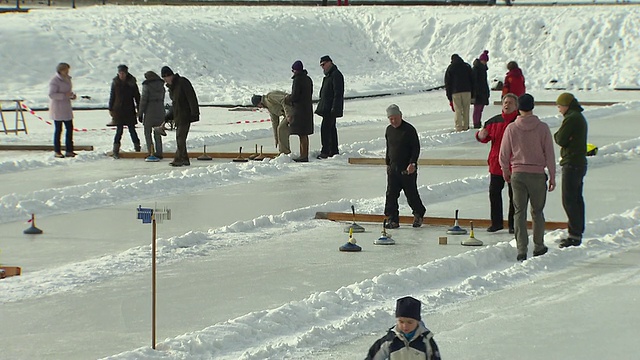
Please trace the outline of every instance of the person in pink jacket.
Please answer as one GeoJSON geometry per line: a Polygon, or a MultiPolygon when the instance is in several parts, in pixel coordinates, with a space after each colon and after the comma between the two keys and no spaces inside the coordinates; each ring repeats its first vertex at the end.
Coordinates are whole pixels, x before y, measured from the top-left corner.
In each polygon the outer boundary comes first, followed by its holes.
{"type": "Polygon", "coordinates": [[[49,92],[50,104],[49,109],[50,117],[54,122],[55,126],[54,137],[54,144],[55,158],[73,157],[76,155],[73,148],[73,114],[71,104],[71,100],[76,100],[76,95],[72,90],[71,76],[69,75],[70,65],[66,63],[59,63],[56,68],[56,74],[51,80],[49,84],[49,92]],[[60,141],[63,123],[64,124],[66,133],[65,141],[66,153],[62,154],[60,141]]]}
{"type": "Polygon", "coordinates": [[[528,240],[526,214],[528,202],[530,202],[533,227],[534,256],[544,255],[548,250],[544,243],[545,220],[543,211],[546,201],[546,192],[554,190],[556,185],[555,180],[556,169],[553,139],[548,125],[540,120],[532,111],[534,107],[534,97],[526,93],[518,98],[520,116],[506,128],[500,148],[499,161],[505,181],[511,183],[513,194],[515,235],[517,246],[517,261],[527,260],[528,240]],[[547,188],[547,176],[545,169],[547,169],[549,183],[547,188]]]}

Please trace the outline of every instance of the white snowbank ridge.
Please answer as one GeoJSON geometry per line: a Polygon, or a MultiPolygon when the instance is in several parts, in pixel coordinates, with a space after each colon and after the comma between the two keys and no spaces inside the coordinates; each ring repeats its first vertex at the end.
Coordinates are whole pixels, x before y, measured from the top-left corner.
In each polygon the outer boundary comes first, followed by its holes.
{"type": "Polygon", "coordinates": [[[517,60],[523,70],[530,88],[542,88],[551,79],[585,88],[640,87],[637,64],[640,54],[636,24],[640,23],[640,13],[635,6],[587,7],[583,6],[549,7],[391,7],[262,7],[259,12],[246,11],[245,7],[196,7],[128,6],[106,7],[82,7],[73,11],[35,10],[27,14],[3,14],[0,33],[13,34],[0,44],[0,54],[16,54],[7,58],[0,70],[0,77],[11,81],[3,82],[2,97],[23,97],[31,106],[46,106],[48,102],[46,89],[57,62],[64,61],[71,63],[75,90],[78,94],[92,96],[86,107],[106,106],[109,94],[109,85],[118,64],[125,63],[141,83],[144,72],[168,65],[192,81],[202,104],[248,104],[250,94],[290,88],[290,65],[299,58],[315,77],[320,56],[330,54],[347,76],[346,96],[427,89],[442,85],[444,72],[453,53],[457,53],[470,63],[485,49],[490,49],[489,78],[503,78],[507,61],[517,60]],[[23,53],[25,43],[36,52],[23,53]],[[273,51],[292,48],[296,51],[273,51]]]}

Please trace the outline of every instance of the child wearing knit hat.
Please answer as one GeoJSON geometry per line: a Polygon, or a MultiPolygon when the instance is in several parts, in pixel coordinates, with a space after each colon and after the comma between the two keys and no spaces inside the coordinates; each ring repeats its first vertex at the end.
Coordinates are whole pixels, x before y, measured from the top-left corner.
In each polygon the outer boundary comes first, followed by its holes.
{"type": "Polygon", "coordinates": [[[406,358],[432,360],[439,360],[441,359],[438,347],[433,338],[433,334],[425,326],[421,319],[421,302],[413,297],[407,296],[397,300],[395,313],[396,317],[396,325],[388,330],[387,334],[375,342],[371,347],[366,358],[368,360],[377,359],[406,358]],[[419,357],[415,356],[419,353],[419,357]]]}

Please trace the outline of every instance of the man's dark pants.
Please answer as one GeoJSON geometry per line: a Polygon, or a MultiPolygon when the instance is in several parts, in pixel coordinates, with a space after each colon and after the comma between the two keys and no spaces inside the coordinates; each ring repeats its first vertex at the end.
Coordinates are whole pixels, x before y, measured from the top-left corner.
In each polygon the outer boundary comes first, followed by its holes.
{"type": "Polygon", "coordinates": [[[322,146],[321,153],[330,156],[334,155],[339,154],[338,145],[338,137],[336,125],[336,117],[330,116],[324,116],[321,123],[321,140],[322,146]]]}
{"type": "Polygon", "coordinates": [[[583,179],[587,171],[587,166],[578,166],[566,164],[562,166],[562,203],[568,218],[568,226],[569,238],[578,239],[582,239],[585,227],[585,206],[583,196],[583,179]]]}
{"type": "MultiPolygon", "coordinates": [[[[505,181],[502,175],[498,175],[490,174],[490,180],[489,195],[490,201],[492,226],[498,228],[502,227],[504,219],[503,216],[503,208],[502,191],[505,185],[505,181]]],[[[508,184],[509,205],[508,220],[508,225],[509,229],[514,229],[514,217],[513,194],[511,184],[508,184]]]]}
{"type": "Polygon", "coordinates": [[[422,218],[427,211],[422,202],[417,189],[417,171],[412,174],[403,175],[400,171],[391,169],[387,175],[387,183],[385,207],[384,214],[388,217],[390,221],[398,222],[399,218],[399,210],[398,199],[402,190],[407,198],[407,202],[413,211],[413,214],[422,218]]]}
{"type": "Polygon", "coordinates": [[[189,163],[189,157],[188,157],[186,141],[190,127],[190,122],[185,122],[187,123],[182,123],[178,124],[176,131],[176,142],[177,150],[174,158],[174,162],[186,164],[189,163]]]}

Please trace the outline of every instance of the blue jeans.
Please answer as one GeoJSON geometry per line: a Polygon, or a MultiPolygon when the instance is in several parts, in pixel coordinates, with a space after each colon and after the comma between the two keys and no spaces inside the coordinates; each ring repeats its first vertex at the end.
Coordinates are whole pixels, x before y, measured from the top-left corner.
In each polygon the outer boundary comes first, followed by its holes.
{"type": "Polygon", "coordinates": [[[582,239],[585,227],[585,206],[583,196],[583,179],[587,171],[587,166],[578,166],[567,164],[562,166],[562,203],[568,218],[568,226],[569,238],[578,239],[582,239]]]}
{"type": "Polygon", "coordinates": [[[64,123],[66,133],[65,134],[65,142],[66,152],[73,152],[73,120],[69,120],[61,121],[54,121],[55,126],[54,135],[54,151],[58,153],[61,152],[61,139],[62,127],[64,123]]]}
{"type": "MultiPolygon", "coordinates": [[[[124,126],[126,125],[117,125],[116,127],[116,131],[114,139],[114,144],[120,144],[122,136],[124,131],[124,126]]],[[[140,144],[140,140],[137,134],[135,127],[135,125],[131,125],[133,126],[127,126],[129,132],[133,143],[138,145],[140,144]]]]}

